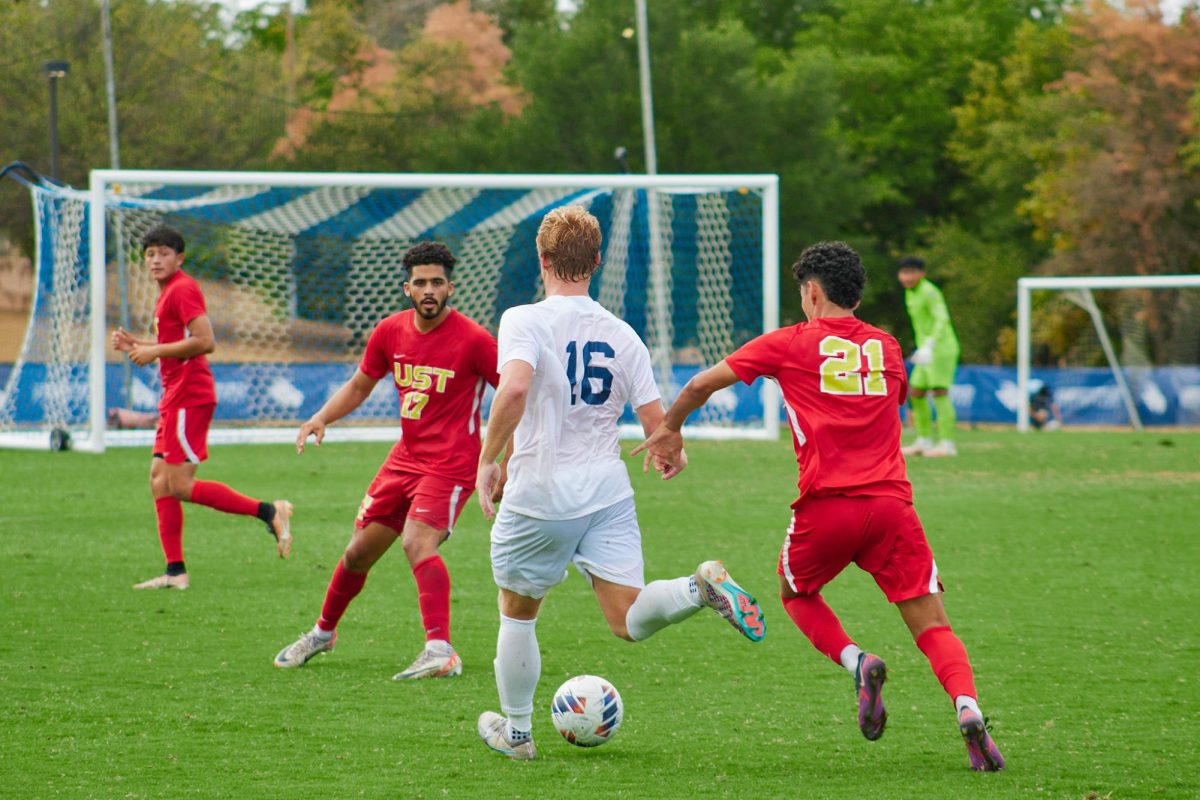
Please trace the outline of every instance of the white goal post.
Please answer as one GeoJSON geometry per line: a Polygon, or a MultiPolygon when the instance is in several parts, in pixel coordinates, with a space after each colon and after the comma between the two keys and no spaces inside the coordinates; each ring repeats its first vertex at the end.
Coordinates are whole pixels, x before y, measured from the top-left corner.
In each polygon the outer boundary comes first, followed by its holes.
{"type": "Polygon", "coordinates": [[[1018,405],[1017,428],[1022,432],[1030,430],[1031,353],[1032,349],[1031,321],[1032,317],[1032,292],[1037,291],[1059,291],[1068,293],[1069,299],[1085,311],[1090,319],[1133,428],[1140,431],[1143,427],[1137,405],[1092,293],[1093,290],[1144,289],[1200,289],[1200,275],[1161,275],[1153,276],[1041,277],[1024,277],[1017,280],[1017,379],[1018,405]]]}
{"type": "MultiPolygon", "coordinates": [[[[110,430],[107,417],[115,407],[152,413],[159,389],[157,369],[132,367],[109,347],[111,332],[119,323],[139,336],[152,336],[155,286],[141,266],[140,235],[162,221],[181,229],[187,245],[185,269],[201,282],[219,346],[211,358],[219,402],[210,442],[290,442],[298,424],[352,373],[370,330],[382,317],[404,308],[400,256],[422,238],[445,241],[457,257],[453,305],[493,331],[505,307],[541,299],[534,238],[540,218],[553,207],[578,202],[602,220],[602,266],[592,281],[593,297],[635,328],[650,348],[666,402],[695,371],[715,362],[752,337],[779,327],[778,177],[774,175],[658,175],[389,174],[95,170],[86,192],[44,181],[30,183],[38,229],[36,297],[21,355],[0,384],[0,446],[48,446],[47,432],[68,431],[78,449],[101,452],[108,446],[149,444],[153,430],[110,430]]],[[[778,438],[779,392],[769,380],[732,388],[689,420],[689,436],[716,438],[778,438]]],[[[363,408],[330,431],[330,439],[389,440],[398,435],[395,389],[383,380],[363,408]]],[[[627,418],[623,434],[641,433],[627,418]]]]}

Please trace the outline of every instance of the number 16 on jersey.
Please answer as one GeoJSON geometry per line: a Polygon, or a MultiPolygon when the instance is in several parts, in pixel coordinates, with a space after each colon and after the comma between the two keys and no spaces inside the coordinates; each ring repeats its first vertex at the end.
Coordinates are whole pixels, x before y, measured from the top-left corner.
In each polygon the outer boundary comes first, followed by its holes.
{"type": "Polygon", "coordinates": [[[591,363],[592,357],[598,354],[610,359],[615,357],[615,351],[607,342],[587,341],[580,349],[576,340],[572,340],[566,345],[567,360],[566,371],[571,393],[571,406],[576,405],[577,399],[589,405],[603,405],[610,396],[613,380],[613,373],[605,366],[591,363]],[[583,372],[581,380],[577,374],[580,359],[582,360],[583,372]],[[597,390],[593,381],[600,382],[597,390]]]}

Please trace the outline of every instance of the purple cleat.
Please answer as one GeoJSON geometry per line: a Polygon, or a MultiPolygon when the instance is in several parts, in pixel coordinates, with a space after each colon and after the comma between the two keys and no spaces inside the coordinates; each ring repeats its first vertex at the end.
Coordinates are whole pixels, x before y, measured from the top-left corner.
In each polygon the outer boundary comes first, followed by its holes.
{"type": "Polygon", "coordinates": [[[985,720],[977,712],[965,707],[959,712],[959,726],[969,754],[970,768],[975,771],[997,771],[1004,768],[1006,761],[989,734],[985,720]]]}
{"type": "Polygon", "coordinates": [[[887,674],[886,663],[874,654],[864,653],[860,655],[855,678],[859,704],[858,711],[858,724],[865,738],[872,741],[879,739],[883,734],[887,716],[881,693],[887,674]]]}

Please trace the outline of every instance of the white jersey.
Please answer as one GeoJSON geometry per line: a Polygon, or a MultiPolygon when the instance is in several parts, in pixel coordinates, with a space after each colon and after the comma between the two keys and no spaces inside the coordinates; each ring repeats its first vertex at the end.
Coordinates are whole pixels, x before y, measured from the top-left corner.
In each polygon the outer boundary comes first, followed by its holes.
{"type": "Polygon", "coordinates": [[[510,308],[502,316],[499,331],[499,369],[512,360],[526,361],[534,368],[526,409],[514,435],[514,453],[510,461],[503,502],[507,509],[530,517],[552,520],[579,518],[634,495],[618,440],[618,421],[627,402],[635,408],[660,399],[647,348],[631,327],[587,296],[552,296],[538,303],[510,308]]]}

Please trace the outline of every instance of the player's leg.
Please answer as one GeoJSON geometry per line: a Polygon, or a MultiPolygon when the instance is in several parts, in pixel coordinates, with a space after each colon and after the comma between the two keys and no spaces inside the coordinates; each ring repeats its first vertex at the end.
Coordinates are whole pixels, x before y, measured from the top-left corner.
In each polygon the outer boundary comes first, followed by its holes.
{"type": "Polygon", "coordinates": [[[393,677],[398,680],[456,676],[462,673],[462,660],[452,647],[450,635],[450,612],[451,584],[449,572],[438,551],[439,546],[452,534],[454,523],[472,492],[468,487],[434,476],[419,476],[413,489],[413,498],[403,527],[402,544],[418,589],[418,604],[426,636],[425,646],[421,654],[404,670],[393,677]]]}
{"type": "Polygon", "coordinates": [[[937,568],[920,521],[911,504],[892,498],[873,498],[872,503],[872,546],[857,562],[871,574],[890,601],[896,605],[918,647],[927,657],[935,675],[953,702],[960,721],[960,729],[967,743],[972,769],[991,770],[1003,768],[1003,758],[987,734],[978,705],[972,669],[964,646],[952,630],[943,603],[937,568]]]}
{"type": "Polygon", "coordinates": [[[181,501],[170,492],[167,476],[167,466],[164,455],[156,438],[155,453],[151,463],[150,476],[150,485],[155,506],[158,533],[166,564],[165,572],[150,579],[134,585],[134,589],[151,589],[164,588],[187,589],[189,585],[182,542],[183,524],[183,510],[181,501]]]}
{"type": "Polygon", "coordinates": [[[479,717],[477,731],[489,747],[514,759],[532,759],[536,752],[531,739],[533,698],[540,675],[541,663],[536,634],[537,615],[543,598],[550,588],[566,579],[566,570],[580,540],[586,532],[586,517],[581,520],[540,520],[517,514],[501,506],[491,532],[491,556],[493,577],[499,589],[500,624],[494,669],[503,715],[487,711],[479,717]]]}
{"type": "MultiPolygon", "coordinates": [[[[269,503],[243,495],[224,483],[195,479],[195,469],[188,471],[172,469],[168,477],[171,493],[180,500],[206,506],[225,513],[256,517],[264,522],[268,532],[275,539],[278,552],[281,558],[289,554],[292,543],[290,521],[293,511],[291,502],[280,500],[269,503]]],[[[207,435],[215,408],[214,404],[181,409],[173,413],[169,422],[168,439],[182,454],[184,464],[197,465],[207,459],[207,435]]]]}
{"type": "Polygon", "coordinates": [[[535,758],[536,750],[532,737],[533,701],[541,670],[540,651],[536,635],[536,622],[542,598],[523,595],[501,587],[499,595],[500,622],[494,668],[502,715],[485,711],[477,720],[477,731],[488,747],[518,761],[535,758]]]}
{"type": "Polygon", "coordinates": [[[965,646],[953,631],[943,605],[942,595],[938,593],[899,602],[897,606],[919,649],[926,655],[937,678],[954,703],[961,733],[968,750],[970,768],[977,771],[995,771],[1004,768],[1005,760],[989,733],[983,716],[978,704],[973,672],[965,646]]]}
{"type": "Polygon", "coordinates": [[[925,451],[924,455],[934,457],[957,456],[955,440],[957,416],[949,391],[953,383],[957,366],[957,351],[950,351],[943,354],[935,354],[934,361],[928,365],[930,384],[930,394],[936,418],[938,443],[933,447],[925,451]]]}
{"type": "Polygon", "coordinates": [[[320,615],[314,627],[278,653],[274,660],[274,666],[284,668],[299,667],[319,653],[333,651],[337,636],[336,628],[350,603],[363,589],[369,570],[400,536],[399,531],[387,524],[360,518],[349,543],[335,568],[325,595],[320,615]]]}
{"type": "Polygon", "coordinates": [[[840,573],[855,557],[864,542],[870,512],[868,498],[831,497],[806,500],[794,513],[781,553],[778,568],[783,606],[792,620],[818,651],[848,671],[854,679],[860,730],[867,739],[875,740],[882,736],[887,718],[882,696],[882,687],[887,675],[886,665],[878,656],[864,651],[846,632],[837,616],[820,595],[821,588],[840,573]]]}
{"type": "Polygon", "coordinates": [[[917,365],[913,370],[910,380],[909,401],[911,406],[913,422],[917,437],[912,443],[901,450],[904,455],[919,455],[933,447],[933,417],[924,382],[926,369],[925,365],[917,365]]]}

